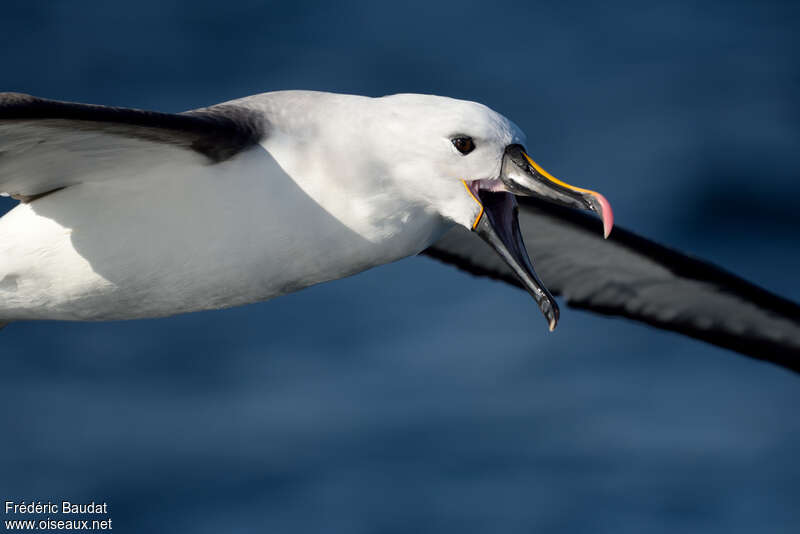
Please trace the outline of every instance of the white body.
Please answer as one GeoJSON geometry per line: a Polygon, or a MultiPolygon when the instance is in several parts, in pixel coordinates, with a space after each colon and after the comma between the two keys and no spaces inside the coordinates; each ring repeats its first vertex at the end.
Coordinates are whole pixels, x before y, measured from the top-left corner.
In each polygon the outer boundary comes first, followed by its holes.
{"type": "Polygon", "coordinates": [[[264,300],[323,281],[339,278],[419,252],[443,232],[443,220],[410,207],[397,217],[409,219],[402,233],[389,223],[371,228],[350,227],[311,199],[273,163],[262,150],[191,175],[149,176],[133,182],[124,180],[74,186],[28,204],[20,204],[0,220],[0,320],[37,319],[95,320],[149,317],[237,305],[264,300]],[[373,239],[383,233],[387,239],[373,239]]]}
{"type": "MultiPolygon", "coordinates": [[[[272,126],[261,144],[222,163],[211,164],[187,150],[158,148],[114,170],[86,171],[85,181],[19,206],[0,219],[0,322],[25,319],[99,320],[153,317],[260,301],[418,253],[431,244],[455,222],[469,226],[480,208],[459,179],[497,176],[504,146],[517,138],[512,124],[481,105],[436,97],[400,96],[379,99],[308,92],[286,92],[261,95],[239,101],[264,113],[272,126]],[[447,135],[471,128],[488,139],[480,148],[488,157],[465,158],[455,152],[447,135]],[[449,119],[460,121],[442,132],[426,131],[449,119]],[[434,149],[442,154],[438,160],[423,152],[434,149]]],[[[87,140],[75,141],[79,151],[87,140]]]]}

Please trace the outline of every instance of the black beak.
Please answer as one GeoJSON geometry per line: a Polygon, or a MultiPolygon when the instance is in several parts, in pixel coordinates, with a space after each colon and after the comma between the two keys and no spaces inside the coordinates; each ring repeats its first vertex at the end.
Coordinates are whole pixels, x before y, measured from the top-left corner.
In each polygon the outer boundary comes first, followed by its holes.
{"type": "Polygon", "coordinates": [[[506,191],[482,190],[476,181],[472,188],[464,183],[470,193],[484,208],[473,228],[508,264],[534,299],[547,320],[551,332],[559,320],[559,309],[556,302],[536,274],[525,247],[519,225],[517,204],[514,195],[535,196],[570,207],[594,211],[603,218],[604,236],[608,237],[613,225],[613,213],[607,200],[599,193],[569,185],[547,173],[527,155],[521,145],[515,144],[506,148],[499,177],[506,191]]]}
{"type": "Polygon", "coordinates": [[[507,146],[504,157],[500,177],[507,191],[521,196],[536,196],[568,207],[593,211],[602,218],[604,230],[604,237],[608,237],[613,226],[613,213],[609,202],[600,193],[570,185],[552,176],[529,157],[522,146],[517,144],[507,146]]]}
{"type": "Polygon", "coordinates": [[[514,195],[505,192],[478,191],[480,201],[483,206],[483,212],[474,229],[506,262],[521,281],[526,289],[533,297],[547,320],[550,331],[555,329],[559,316],[559,308],[553,297],[535,273],[524,244],[518,221],[518,209],[514,195]]]}

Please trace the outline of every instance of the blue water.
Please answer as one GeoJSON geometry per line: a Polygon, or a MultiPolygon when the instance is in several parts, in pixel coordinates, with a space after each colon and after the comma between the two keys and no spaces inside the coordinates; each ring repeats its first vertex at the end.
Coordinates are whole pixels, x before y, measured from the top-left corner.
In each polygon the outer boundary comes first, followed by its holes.
{"type": "MultiPolygon", "coordinates": [[[[416,257],[256,306],[158,320],[95,324],[19,323],[0,334],[0,495],[4,500],[59,499],[108,501],[115,529],[124,532],[588,532],[795,533],[800,529],[800,418],[800,379],[781,369],[644,326],[565,309],[557,332],[548,335],[535,304],[522,292],[416,257]]],[[[797,198],[800,193],[800,9],[796,2],[545,3],[427,2],[140,2],[5,2],[0,11],[0,89],[70,100],[177,111],[267,90],[301,88],[378,95],[399,92],[435,93],[481,101],[510,117],[528,133],[530,151],[549,171],[607,194],[620,225],[707,258],[788,297],[800,300],[797,198]]]]}

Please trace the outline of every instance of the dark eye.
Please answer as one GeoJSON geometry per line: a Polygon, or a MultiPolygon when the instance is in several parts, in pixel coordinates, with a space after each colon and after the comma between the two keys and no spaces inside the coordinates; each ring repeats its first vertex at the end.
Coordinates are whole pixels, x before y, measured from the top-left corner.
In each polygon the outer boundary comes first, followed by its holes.
{"type": "Polygon", "coordinates": [[[475,146],[473,139],[470,137],[456,137],[451,140],[456,149],[463,155],[467,154],[474,150],[475,146]]]}

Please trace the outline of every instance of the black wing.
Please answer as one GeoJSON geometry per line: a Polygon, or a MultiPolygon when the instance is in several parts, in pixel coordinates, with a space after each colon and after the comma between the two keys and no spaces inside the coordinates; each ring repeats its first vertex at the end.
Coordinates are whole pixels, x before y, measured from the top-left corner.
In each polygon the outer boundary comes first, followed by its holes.
{"type": "Polygon", "coordinates": [[[135,176],[148,167],[169,164],[200,165],[222,161],[254,145],[266,135],[267,126],[262,114],[234,102],[179,114],[173,114],[122,108],[54,101],[17,93],[0,93],[0,192],[23,199],[85,181],[105,180],[109,177],[135,176]]]}
{"type": "MultiPolygon", "coordinates": [[[[617,226],[608,240],[603,240],[599,221],[588,215],[531,198],[519,198],[521,226],[527,248],[543,281],[552,292],[563,297],[569,305],[603,314],[621,316],[680,333],[800,372],[800,306],[709,263],[655,243],[617,226]]],[[[498,255],[468,231],[455,229],[422,253],[477,275],[498,279],[519,286],[519,282],[498,255]]]]}

